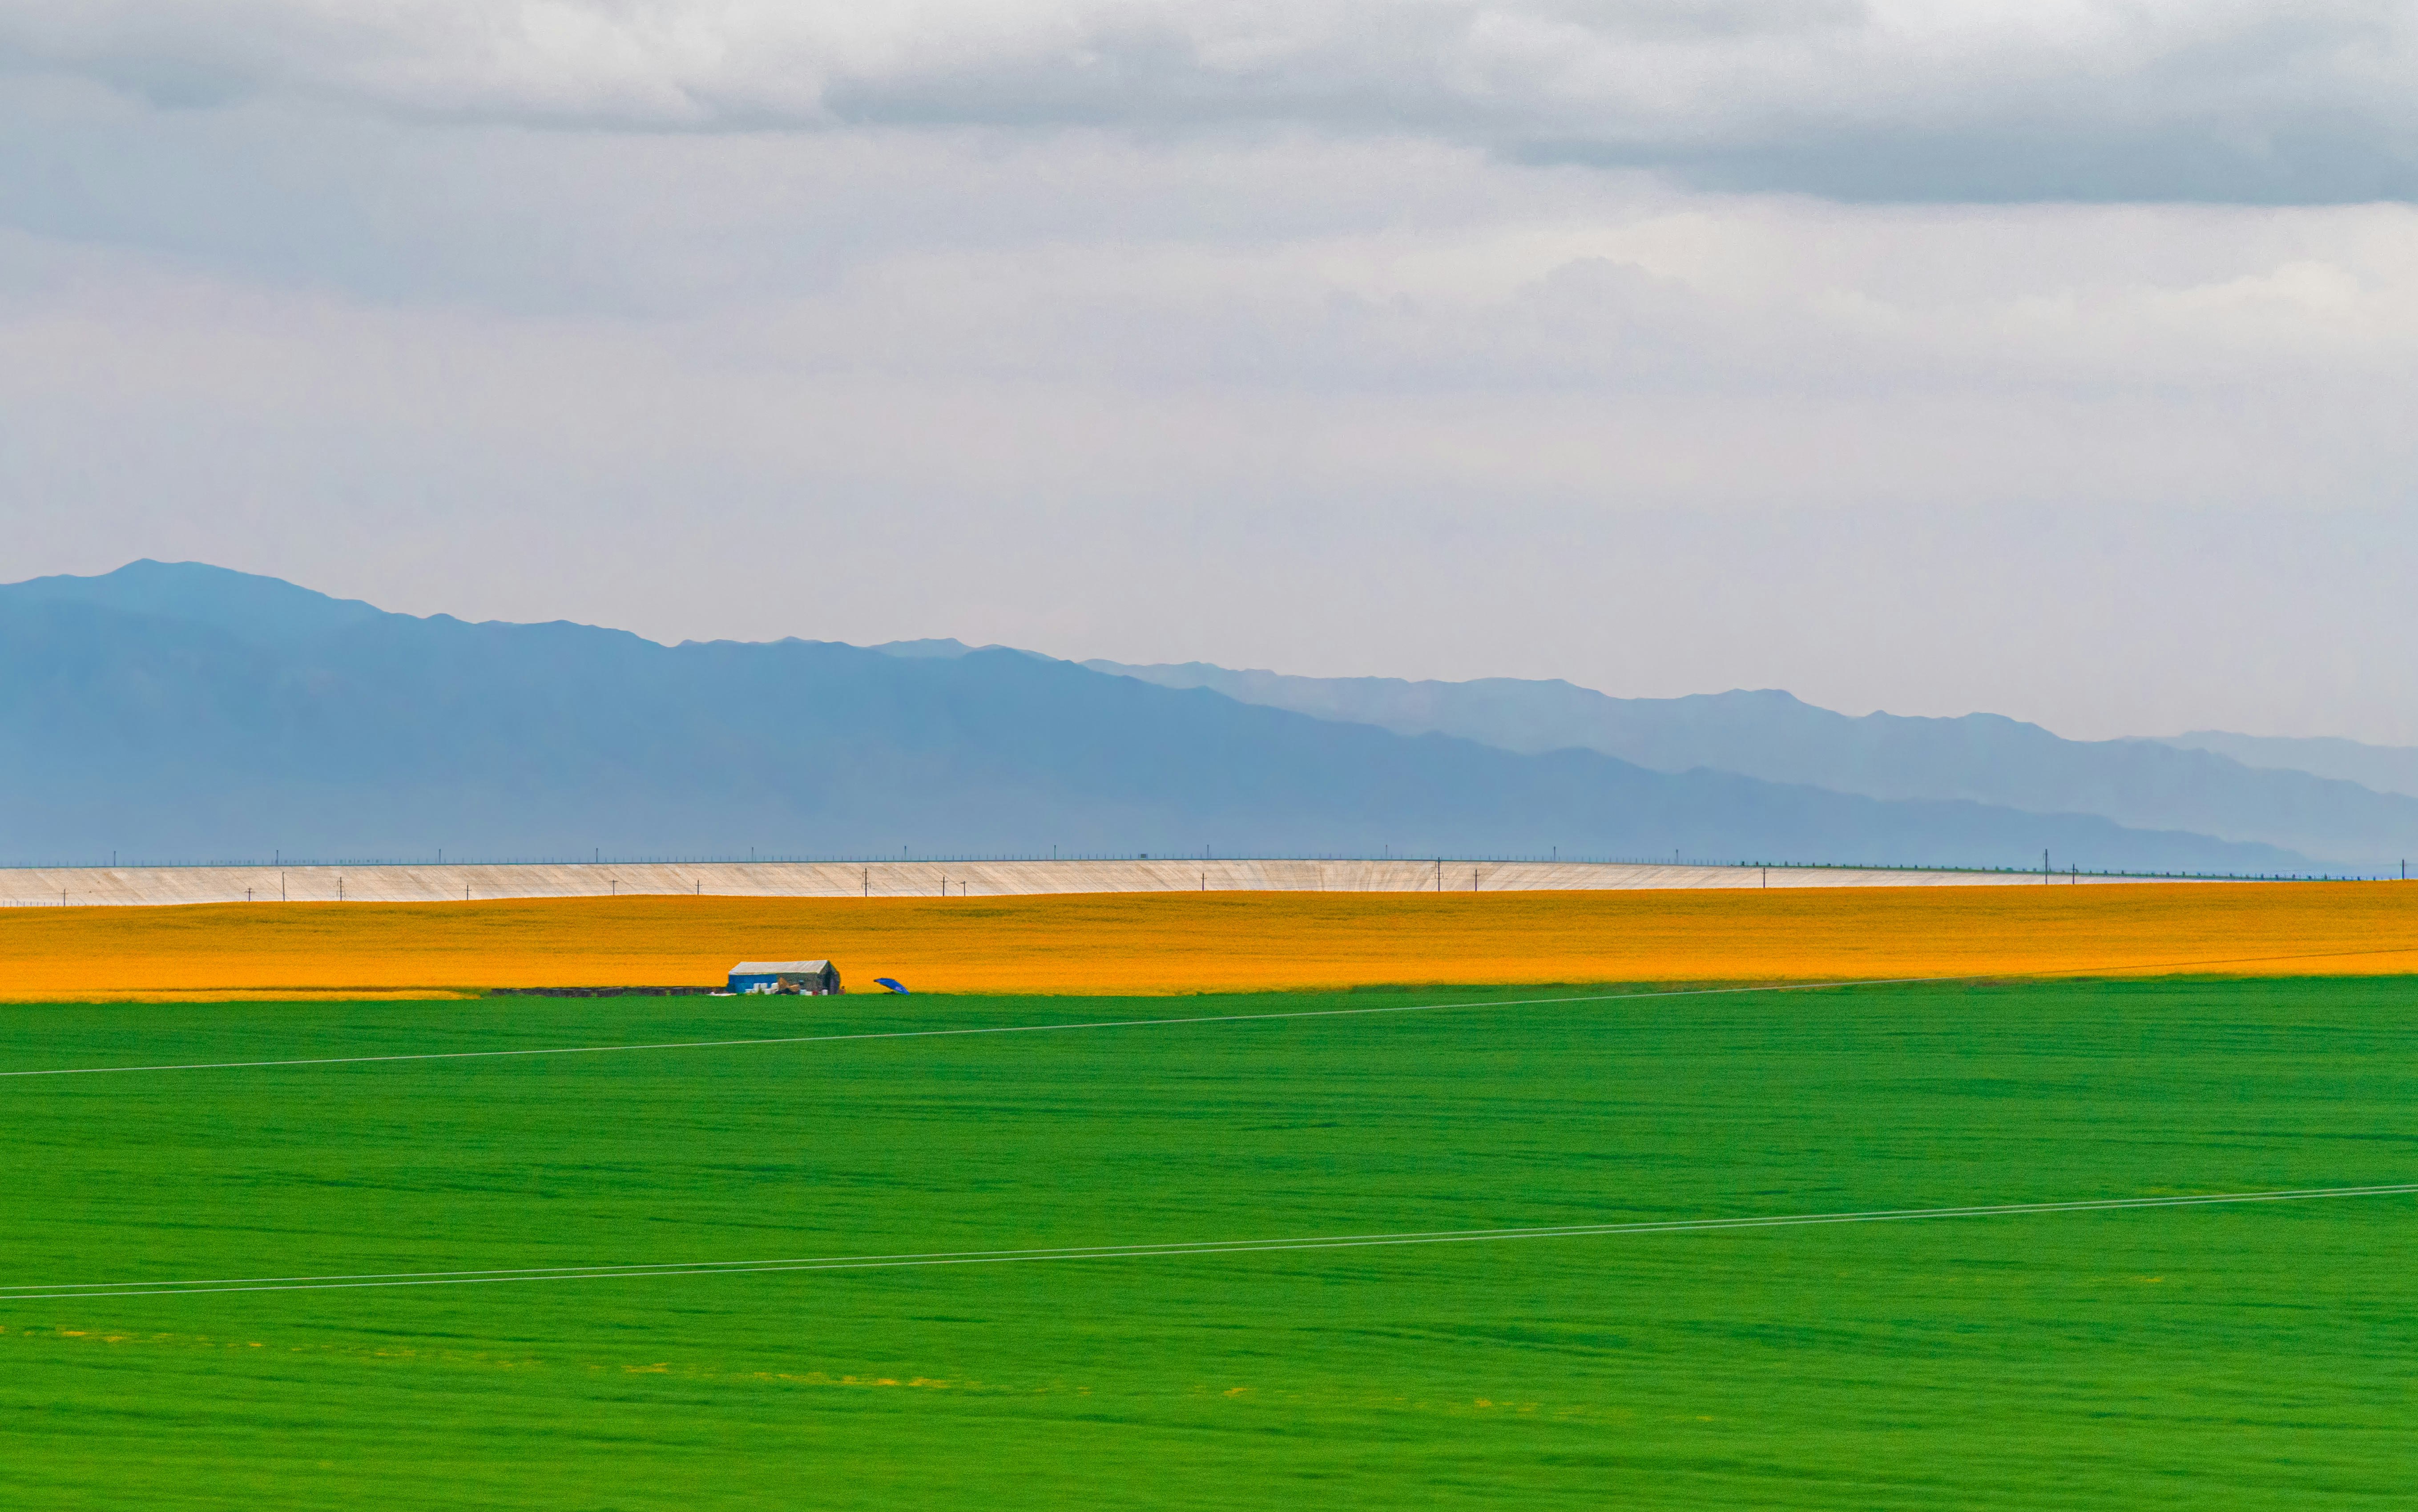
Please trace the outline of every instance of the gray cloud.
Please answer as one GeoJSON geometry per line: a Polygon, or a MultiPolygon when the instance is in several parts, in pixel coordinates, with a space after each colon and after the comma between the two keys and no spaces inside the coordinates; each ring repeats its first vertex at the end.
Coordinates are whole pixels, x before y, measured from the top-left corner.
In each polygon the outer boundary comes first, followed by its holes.
{"type": "MultiPolygon", "coordinates": [[[[1140,148],[1110,138],[894,132],[658,138],[449,126],[327,141],[330,162],[376,165],[311,235],[360,252],[348,283],[324,256],[264,275],[242,250],[163,252],[183,217],[118,246],[23,232],[0,239],[0,578],[108,568],[133,555],[223,560],[422,613],[589,619],[659,634],[899,639],[931,633],[1128,660],[1212,660],[1327,673],[1563,676],[1624,694],[1780,684],[1832,704],[1936,713],[1994,707],[2082,735],[2217,725],[2418,740],[2405,580],[2418,554],[2406,497],[2418,457],[2404,413],[2418,358],[2418,211],[2409,207],[1870,206],[1691,193],[1418,145],[1310,140],[1140,148]],[[764,564],[812,564],[814,592],[744,588],[764,564]]],[[[255,152],[293,136],[261,115],[241,138],[255,152]]]]}
{"type": "Polygon", "coordinates": [[[1901,201],[2149,200],[2342,203],[2418,195],[2418,8],[2406,0],[2236,0],[2148,5],[2089,0],[2055,7],[1990,0],[1573,4],[1567,0],[1087,0],[762,5],[727,0],[439,0],[368,8],[315,0],[0,0],[0,58],[19,73],[78,77],[180,107],[261,99],[335,101],[415,116],[666,130],[825,130],[847,126],[1088,128],[1143,133],[1244,129],[1429,137],[1526,160],[1653,168],[1700,186],[1901,201]]]}
{"type": "Polygon", "coordinates": [[[1418,676],[1562,675],[1624,694],[1779,684],[1845,708],[2002,709],[2082,735],[2213,725],[2418,741],[2407,396],[2418,375],[2418,206],[1923,202],[1924,198],[2362,199],[2394,166],[2410,104],[2402,8],[1393,6],[817,6],[0,3],[0,578],[200,557],[421,612],[589,619],[660,634],[998,640],[1071,654],[1418,676]],[[763,564],[810,564],[813,594],[745,588],[763,564]]]}

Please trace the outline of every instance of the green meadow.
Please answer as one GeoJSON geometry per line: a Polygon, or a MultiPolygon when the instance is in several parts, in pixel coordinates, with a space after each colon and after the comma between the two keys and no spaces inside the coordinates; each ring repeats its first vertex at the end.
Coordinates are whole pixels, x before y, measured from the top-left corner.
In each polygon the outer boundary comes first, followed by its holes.
{"type": "MultiPolygon", "coordinates": [[[[1316,1250],[170,1295],[26,1296],[26,1286],[740,1260],[1393,1232],[2339,1186],[2418,1181],[2418,980],[1982,985],[1687,996],[1064,1031],[1,1078],[0,1503],[11,1507],[734,1508],[855,1506],[2280,1507],[2408,1505],[2418,1444],[2418,1197],[1316,1250]]],[[[668,1000],[0,1007],[0,1070],[483,1050],[1382,1006],[1538,995],[1450,991],[1292,998],[668,1000]]]]}

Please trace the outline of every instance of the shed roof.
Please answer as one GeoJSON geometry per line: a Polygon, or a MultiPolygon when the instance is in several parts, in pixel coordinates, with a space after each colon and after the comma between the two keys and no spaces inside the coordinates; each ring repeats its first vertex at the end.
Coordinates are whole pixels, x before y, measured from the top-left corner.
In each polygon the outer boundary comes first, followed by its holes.
{"type": "Polygon", "coordinates": [[[829,969],[831,964],[828,960],[765,962],[742,962],[730,969],[730,975],[819,974],[829,969]]]}

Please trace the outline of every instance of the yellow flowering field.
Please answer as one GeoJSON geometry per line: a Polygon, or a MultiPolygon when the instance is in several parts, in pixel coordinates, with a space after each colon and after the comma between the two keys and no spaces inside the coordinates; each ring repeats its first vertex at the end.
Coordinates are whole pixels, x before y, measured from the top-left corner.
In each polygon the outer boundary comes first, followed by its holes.
{"type": "Polygon", "coordinates": [[[919,990],[1093,994],[1325,988],[1385,985],[1842,980],[1925,976],[2175,971],[2259,975],[2418,973],[2418,887],[2379,882],[1500,893],[1140,893],[872,900],[652,896],[432,904],[277,904],[8,910],[0,916],[0,998],[39,1000],[423,995],[508,986],[713,984],[738,959],[833,958],[854,991],[890,975],[919,990]]]}

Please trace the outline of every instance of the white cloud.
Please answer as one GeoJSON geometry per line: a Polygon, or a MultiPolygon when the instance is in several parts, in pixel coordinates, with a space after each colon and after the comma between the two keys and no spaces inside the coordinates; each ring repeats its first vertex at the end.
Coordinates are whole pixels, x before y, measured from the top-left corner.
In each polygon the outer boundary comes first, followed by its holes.
{"type": "Polygon", "coordinates": [[[1706,183],[1888,199],[2189,199],[2328,203],[2418,194],[2418,8],[2406,0],[1851,0],[1575,3],[1571,0],[940,0],[879,6],[758,0],[0,0],[0,54],[21,70],[92,78],[161,100],[330,99],[413,115],[655,129],[825,129],[846,125],[1099,127],[1145,132],[1239,126],[1433,137],[1524,157],[1663,167],[1706,183]]]}

